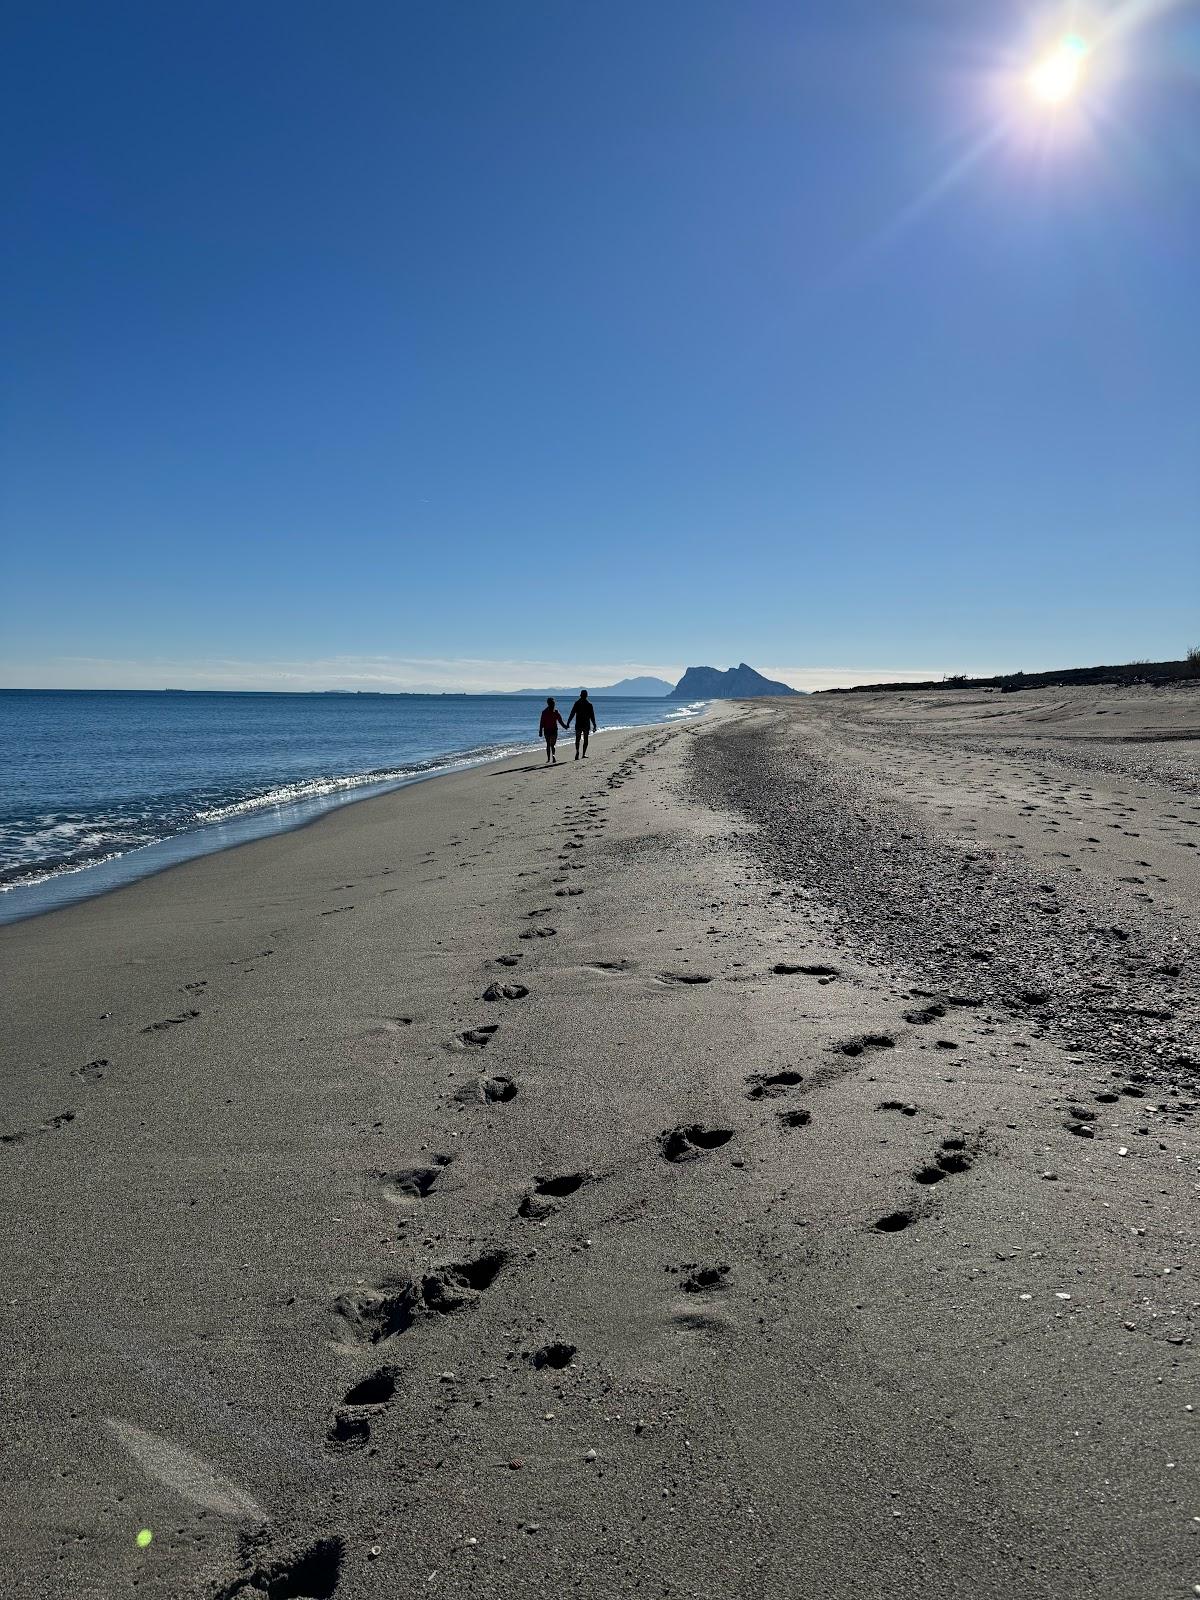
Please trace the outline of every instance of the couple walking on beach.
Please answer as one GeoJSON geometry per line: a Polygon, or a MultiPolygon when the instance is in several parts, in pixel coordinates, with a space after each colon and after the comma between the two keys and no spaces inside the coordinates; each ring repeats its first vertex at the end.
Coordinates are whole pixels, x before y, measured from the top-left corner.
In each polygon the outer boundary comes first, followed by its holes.
{"type": "Polygon", "coordinates": [[[546,743],[546,764],[556,763],[555,748],[559,726],[569,729],[573,720],[575,726],[576,760],[580,759],[582,742],[582,755],[586,757],[589,734],[597,725],[595,712],[586,689],[582,689],[565,723],[558,711],[553,697],[548,697],[546,706],[541,715],[539,730],[546,743]]]}

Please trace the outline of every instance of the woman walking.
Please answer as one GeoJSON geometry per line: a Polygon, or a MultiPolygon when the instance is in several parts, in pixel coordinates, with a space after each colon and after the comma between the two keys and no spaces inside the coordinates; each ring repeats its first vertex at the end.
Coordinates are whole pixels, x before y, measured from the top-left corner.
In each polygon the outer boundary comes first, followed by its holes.
{"type": "Polygon", "coordinates": [[[547,753],[546,764],[556,763],[555,748],[557,739],[558,726],[567,727],[556,707],[554,697],[548,697],[546,707],[541,714],[539,730],[545,740],[547,753]]]}

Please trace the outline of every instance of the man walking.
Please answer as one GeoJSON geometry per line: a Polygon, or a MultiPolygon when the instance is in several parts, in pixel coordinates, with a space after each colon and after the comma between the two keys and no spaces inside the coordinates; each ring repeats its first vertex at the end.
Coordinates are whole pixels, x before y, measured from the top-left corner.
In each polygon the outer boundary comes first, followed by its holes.
{"type": "Polygon", "coordinates": [[[586,757],[590,730],[594,730],[597,725],[595,710],[586,689],[581,689],[579,697],[574,704],[567,720],[566,727],[570,727],[572,720],[575,724],[576,760],[580,759],[580,744],[582,739],[582,754],[586,757]]]}

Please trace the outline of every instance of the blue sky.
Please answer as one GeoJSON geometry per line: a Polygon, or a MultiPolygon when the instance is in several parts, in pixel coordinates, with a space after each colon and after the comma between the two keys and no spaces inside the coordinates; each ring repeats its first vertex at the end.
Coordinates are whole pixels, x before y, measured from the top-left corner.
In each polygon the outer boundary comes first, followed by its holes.
{"type": "Polygon", "coordinates": [[[10,16],[0,102],[8,248],[3,258],[1,682],[11,685],[498,686],[747,660],[801,682],[1177,656],[1200,639],[1200,7],[1185,3],[1072,9],[938,0],[843,0],[834,8],[763,0],[466,0],[179,4],[24,6],[10,16]],[[1021,80],[1038,51],[1070,26],[1097,42],[1081,96],[1055,115],[1032,101],[1021,80]]]}

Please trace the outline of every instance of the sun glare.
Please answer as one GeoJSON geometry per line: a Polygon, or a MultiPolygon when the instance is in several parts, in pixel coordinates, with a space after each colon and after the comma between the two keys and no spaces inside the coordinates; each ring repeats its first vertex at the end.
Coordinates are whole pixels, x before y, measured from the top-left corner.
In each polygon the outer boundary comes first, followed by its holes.
{"type": "Polygon", "coordinates": [[[1070,99],[1079,89],[1089,48],[1078,35],[1069,35],[1060,40],[1056,46],[1033,67],[1026,79],[1027,87],[1034,98],[1046,105],[1059,105],[1070,99]]]}

